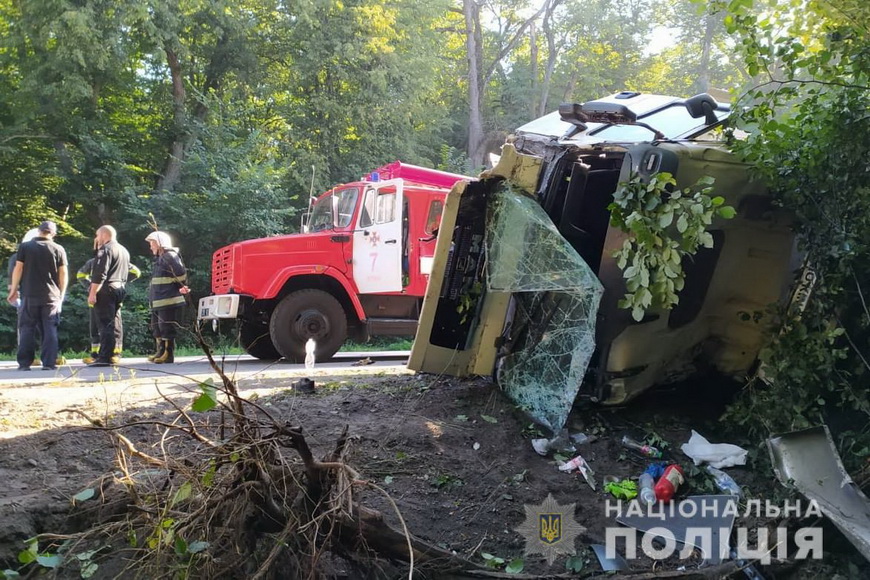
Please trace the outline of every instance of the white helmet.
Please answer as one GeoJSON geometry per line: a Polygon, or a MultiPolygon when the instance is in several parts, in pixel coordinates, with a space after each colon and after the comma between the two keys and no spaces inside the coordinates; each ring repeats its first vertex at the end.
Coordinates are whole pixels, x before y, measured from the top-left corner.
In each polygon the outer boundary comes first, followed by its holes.
{"type": "Polygon", "coordinates": [[[39,236],[40,232],[38,228],[34,228],[30,230],[23,236],[22,243],[24,243],[30,241],[35,238],[39,236]]]}
{"type": "Polygon", "coordinates": [[[154,231],[149,234],[145,239],[147,241],[155,241],[160,248],[167,249],[172,249],[172,241],[170,235],[164,232],[158,231],[154,231]]]}

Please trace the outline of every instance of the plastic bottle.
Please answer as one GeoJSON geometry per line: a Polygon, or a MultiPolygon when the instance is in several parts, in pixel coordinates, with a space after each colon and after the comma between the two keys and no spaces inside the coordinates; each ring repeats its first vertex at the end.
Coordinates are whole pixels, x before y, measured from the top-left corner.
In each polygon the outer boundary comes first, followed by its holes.
{"type": "Polygon", "coordinates": [[[656,495],[654,489],[654,479],[652,475],[646,471],[639,476],[639,491],[638,496],[641,503],[647,506],[652,506],[656,501],[656,495]]]}
{"type": "Polygon", "coordinates": [[[626,447],[635,451],[646,457],[655,458],[662,458],[662,452],[656,448],[648,445],[645,445],[625,435],[622,439],[622,444],[626,447]]]}
{"type": "Polygon", "coordinates": [[[724,472],[709,465],[706,468],[707,472],[712,476],[717,487],[722,491],[731,495],[740,496],[742,492],[741,488],[731,476],[724,472]]]}
{"type": "Polygon", "coordinates": [[[316,343],[313,338],[309,338],[305,345],[305,351],[306,353],[304,362],[306,370],[313,370],[315,362],[315,355],[316,343]]]}
{"type": "Polygon", "coordinates": [[[667,502],[671,500],[679,487],[685,480],[682,468],[679,465],[673,464],[667,467],[659,481],[655,484],[654,489],[657,500],[663,502],[667,502]]]}

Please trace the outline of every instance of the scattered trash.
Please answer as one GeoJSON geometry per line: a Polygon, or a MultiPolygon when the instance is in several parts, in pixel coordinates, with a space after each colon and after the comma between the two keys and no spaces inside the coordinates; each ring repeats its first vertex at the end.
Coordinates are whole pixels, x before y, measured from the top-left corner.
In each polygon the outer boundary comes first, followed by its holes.
{"type": "Polygon", "coordinates": [[[662,452],[658,449],[652,446],[641,443],[625,435],[622,439],[622,445],[641,454],[646,457],[653,458],[662,458],[662,452]]]}
{"type": "Polygon", "coordinates": [[[710,495],[706,496],[690,496],[667,509],[656,509],[648,512],[639,510],[634,502],[623,504],[623,512],[615,519],[619,523],[646,533],[655,528],[663,528],[670,533],[676,542],[690,545],[702,551],[705,559],[712,565],[717,565],[730,554],[729,540],[734,520],[737,513],[736,499],[729,495],[710,495]],[[697,533],[701,529],[710,531],[710,535],[697,533]],[[704,545],[707,538],[711,539],[709,545],[704,545]]]}
{"type": "Polygon", "coordinates": [[[558,467],[560,471],[570,472],[577,468],[581,474],[592,489],[596,491],[596,486],[594,478],[594,472],[590,467],[586,461],[581,455],[578,455],[565,463],[561,463],[558,467]]]}
{"type": "Polygon", "coordinates": [[[370,365],[374,363],[374,361],[369,357],[365,357],[367,358],[360,359],[353,363],[352,364],[351,366],[361,366],[370,365]]]}
{"type": "Polygon", "coordinates": [[[618,499],[630,500],[638,496],[637,483],[629,479],[624,479],[620,481],[607,481],[603,487],[603,490],[618,499]]]}
{"type": "Polygon", "coordinates": [[[545,456],[551,451],[573,453],[576,451],[572,438],[568,436],[568,429],[561,429],[552,439],[540,438],[531,440],[532,448],[540,455],[545,456]]]}
{"type": "Polygon", "coordinates": [[[817,502],[820,511],[832,521],[866,558],[870,561],[870,501],[853,481],[843,466],[827,426],[821,426],[776,436],[767,440],[773,467],[777,478],[786,486],[792,486],[809,499],[817,502]]]}
{"type": "Polygon", "coordinates": [[[735,561],[735,564],[740,567],[746,577],[750,580],[766,580],[766,579],[751,562],[745,559],[739,558],[738,553],[736,549],[732,549],[730,553],[730,558],[735,561]]]}
{"type": "Polygon", "coordinates": [[[684,474],[682,469],[679,465],[673,464],[665,468],[664,472],[654,487],[655,495],[657,500],[663,502],[667,502],[672,499],[680,485],[685,482],[684,474]]]}
{"type": "Polygon", "coordinates": [[[606,553],[606,547],[601,544],[593,544],[590,546],[598,559],[599,563],[604,571],[628,571],[630,568],[626,560],[618,554],[615,554],[613,558],[607,558],[606,553]]]}
{"type": "Polygon", "coordinates": [[[639,478],[639,498],[642,504],[650,506],[656,503],[656,497],[654,489],[654,478],[648,470],[643,472],[639,478]]]}
{"type": "Polygon", "coordinates": [[[591,443],[598,439],[595,435],[588,436],[584,433],[580,432],[581,433],[575,433],[570,435],[570,439],[575,445],[586,444],[591,443]]]}
{"type": "Polygon", "coordinates": [[[475,442],[473,445],[473,449],[476,451],[480,449],[481,446],[479,442],[475,442]]]}
{"type": "Polygon", "coordinates": [[[306,394],[312,394],[315,390],[315,385],[314,381],[307,377],[301,379],[297,381],[292,384],[292,388],[298,392],[306,394]]]}
{"type": "Polygon", "coordinates": [[[747,451],[736,445],[723,443],[713,444],[692,429],[692,434],[688,442],[681,446],[681,450],[694,461],[695,466],[706,462],[718,469],[745,464],[747,451]]]}
{"type": "Polygon", "coordinates": [[[707,465],[706,470],[714,479],[715,485],[722,491],[731,495],[740,496],[742,492],[741,488],[731,476],[724,472],[710,465],[707,465]]]}

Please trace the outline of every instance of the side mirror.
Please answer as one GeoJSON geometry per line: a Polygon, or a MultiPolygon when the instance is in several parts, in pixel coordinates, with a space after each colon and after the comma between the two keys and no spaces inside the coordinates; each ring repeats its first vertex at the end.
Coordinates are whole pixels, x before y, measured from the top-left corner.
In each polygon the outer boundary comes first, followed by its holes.
{"type": "Polygon", "coordinates": [[[685,106],[691,117],[696,118],[705,118],[705,122],[709,125],[713,125],[717,123],[718,119],[714,111],[718,108],[719,104],[713,97],[706,93],[702,93],[689,98],[684,101],[685,106]]]}
{"type": "Polygon", "coordinates": [[[300,230],[303,233],[309,233],[309,224],[310,214],[306,213],[301,215],[300,230]]]}

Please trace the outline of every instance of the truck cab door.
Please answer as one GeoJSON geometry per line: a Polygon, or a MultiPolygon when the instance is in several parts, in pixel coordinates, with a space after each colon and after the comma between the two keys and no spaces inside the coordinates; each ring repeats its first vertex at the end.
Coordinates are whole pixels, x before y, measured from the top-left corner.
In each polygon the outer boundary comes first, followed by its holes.
{"type": "Polygon", "coordinates": [[[357,225],[353,235],[353,275],[360,293],[364,294],[371,293],[398,292],[402,290],[402,244],[403,180],[397,179],[371,184],[364,189],[357,225]]]}

